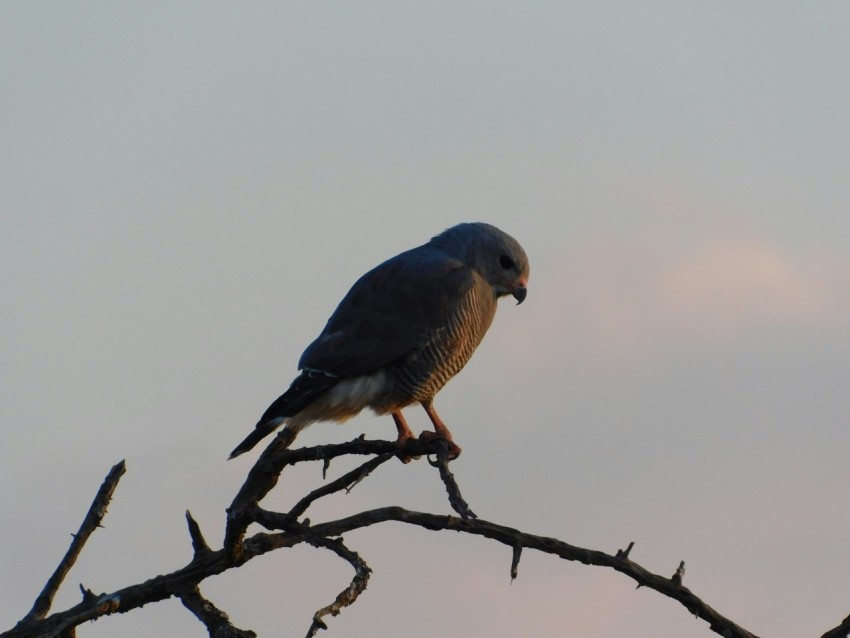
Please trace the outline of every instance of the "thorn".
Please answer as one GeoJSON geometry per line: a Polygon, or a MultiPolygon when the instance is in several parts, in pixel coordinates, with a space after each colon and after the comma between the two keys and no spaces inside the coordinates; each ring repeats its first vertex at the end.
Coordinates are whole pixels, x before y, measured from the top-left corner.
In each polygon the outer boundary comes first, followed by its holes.
{"type": "Polygon", "coordinates": [[[685,561],[681,561],[676,571],[672,577],[671,576],[671,581],[678,585],[681,585],[685,572],[685,561]]]}
{"type": "Polygon", "coordinates": [[[522,545],[516,543],[513,547],[512,559],[510,573],[512,582],[517,578],[518,572],[518,566],[521,556],[522,549],[522,545]]]}
{"type": "Polygon", "coordinates": [[[83,598],[83,602],[89,602],[97,598],[95,594],[90,590],[85,587],[81,582],[79,588],[82,594],[83,598]]]}
{"type": "Polygon", "coordinates": [[[330,466],[331,459],[330,458],[326,458],[324,459],[323,460],[323,465],[322,474],[323,480],[326,480],[327,474],[327,472],[330,466]]]}
{"type": "Polygon", "coordinates": [[[619,549],[618,550],[615,557],[622,560],[628,560],[630,551],[631,551],[635,544],[635,542],[631,541],[625,550],[619,549]]]}
{"type": "Polygon", "coordinates": [[[199,555],[210,551],[210,547],[205,540],[198,524],[192,516],[189,510],[186,510],[185,515],[194,553],[196,557],[199,555]]]}

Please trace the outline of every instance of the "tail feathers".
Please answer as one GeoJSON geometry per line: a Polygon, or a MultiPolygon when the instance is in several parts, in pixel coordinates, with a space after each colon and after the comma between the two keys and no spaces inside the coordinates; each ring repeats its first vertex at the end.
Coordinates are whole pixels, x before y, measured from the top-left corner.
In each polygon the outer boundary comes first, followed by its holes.
{"type": "Polygon", "coordinates": [[[254,448],[260,441],[278,428],[285,419],[279,418],[266,421],[260,421],[255,428],[229,455],[230,460],[254,448]]]}
{"type": "MultiPolygon", "coordinates": [[[[288,390],[270,405],[260,419],[255,428],[230,454],[230,459],[240,455],[252,449],[264,438],[270,434],[289,418],[297,415],[303,409],[335,385],[340,382],[340,378],[326,373],[309,369],[305,369],[293,382],[288,390]]],[[[290,424],[293,436],[309,422],[302,419],[298,425],[290,424]]]]}

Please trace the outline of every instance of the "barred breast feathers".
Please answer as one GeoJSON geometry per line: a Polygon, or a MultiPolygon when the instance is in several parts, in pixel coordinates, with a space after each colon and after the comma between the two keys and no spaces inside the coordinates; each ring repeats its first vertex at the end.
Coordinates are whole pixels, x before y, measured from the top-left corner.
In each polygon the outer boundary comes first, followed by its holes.
{"type": "Polygon", "coordinates": [[[491,288],[481,279],[459,300],[453,312],[449,314],[445,325],[432,331],[428,339],[419,350],[411,353],[394,370],[398,383],[410,397],[410,402],[430,399],[454,376],[464,367],[483,338],[493,319],[496,304],[491,288]]]}

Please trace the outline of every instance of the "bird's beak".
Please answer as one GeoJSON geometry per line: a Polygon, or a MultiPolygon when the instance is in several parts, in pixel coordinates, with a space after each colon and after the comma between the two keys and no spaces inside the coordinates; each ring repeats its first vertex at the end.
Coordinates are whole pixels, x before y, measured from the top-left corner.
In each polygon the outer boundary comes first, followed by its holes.
{"type": "Polygon", "coordinates": [[[512,296],[517,300],[517,305],[521,304],[525,300],[527,293],[526,281],[523,279],[518,282],[513,288],[512,296]]]}

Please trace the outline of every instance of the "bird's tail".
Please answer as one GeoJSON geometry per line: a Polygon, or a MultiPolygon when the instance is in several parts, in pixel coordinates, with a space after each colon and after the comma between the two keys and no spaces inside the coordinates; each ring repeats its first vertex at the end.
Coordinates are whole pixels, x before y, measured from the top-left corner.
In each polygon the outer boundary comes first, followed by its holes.
{"type": "Polygon", "coordinates": [[[278,428],[285,420],[284,418],[279,418],[266,421],[262,421],[258,422],[255,428],[229,455],[230,460],[254,448],[260,441],[278,428]]]}

